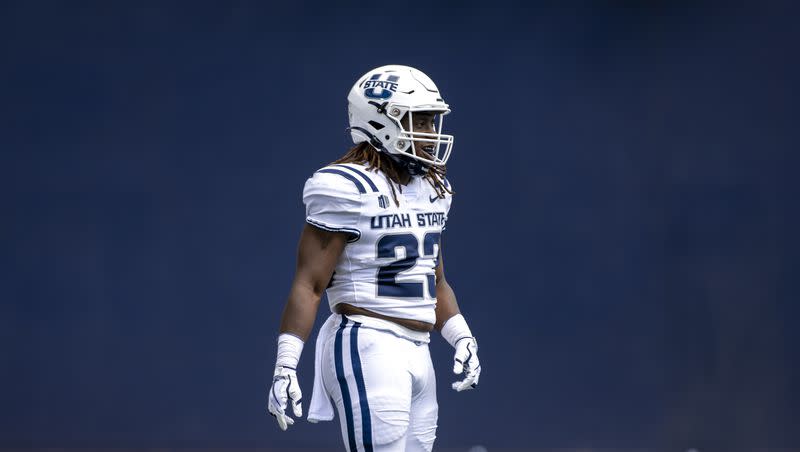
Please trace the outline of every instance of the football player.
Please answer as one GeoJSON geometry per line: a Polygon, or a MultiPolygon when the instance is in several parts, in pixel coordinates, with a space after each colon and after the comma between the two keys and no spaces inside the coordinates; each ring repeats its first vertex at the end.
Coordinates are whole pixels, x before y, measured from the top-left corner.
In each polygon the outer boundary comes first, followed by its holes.
{"type": "Polygon", "coordinates": [[[322,327],[316,340],[314,385],[308,418],[312,422],[333,419],[336,406],[345,447],[350,451],[431,451],[435,437],[438,410],[434,372],[428,347],[430,332],[435,329],[455,348],[453,372],[464,376],[451,387],[460,392],[477,386],[481,371],[475,339],[459,309],[453,290],[445,279],[441,240],[454,191],[445,177],[445,166],[453,145],[453,137],[442,133],[443,117],[451,111],[433,81],[422,72],[407,66],[391,65],[373,69],[359,79],[349,92],[349,130],[356,145],[339,160],[317,171],[307,181],[302,195],[308,217],[300,239],[296,272],[281,320],[274,377],[268,396],[268,410],[283,431],[295,421],[287,413],[288,405],[296,417],[302,416],[301,392],[295,372],[303,347],[311,332],[321,296],[326,291],[332,313],[322,327]]]}

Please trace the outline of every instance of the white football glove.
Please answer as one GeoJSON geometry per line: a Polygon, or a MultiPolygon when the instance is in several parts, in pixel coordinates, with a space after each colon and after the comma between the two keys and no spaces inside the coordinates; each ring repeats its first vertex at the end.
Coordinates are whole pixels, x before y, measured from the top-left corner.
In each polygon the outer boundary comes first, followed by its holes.
{"type": "Polygon", "coordinates": [[[480,363],[477,354],[478,345],[474,337],[465,337],[458,340],[455,346],[455,350],[453,372],[457,375],[464,373],[464,380],[452,382],[452,388],[459,392],[475,388],[478,384],[481,371],[480,363]]]}
{"type": "Polygon", "coordinates": [[[275,369],[273,380],[268,397],[268,410],[270,414],[276,418],[279,426],[283,431],[287,430],[288,426],[293,425],[294,420],[285,413],[287,406],[287,402],[291,401],[293,412],[296,417],[302,417],[302,408],[301,404],[302,394],[297,379],[295,369],[288,367],[277,366],[275,369]]]}

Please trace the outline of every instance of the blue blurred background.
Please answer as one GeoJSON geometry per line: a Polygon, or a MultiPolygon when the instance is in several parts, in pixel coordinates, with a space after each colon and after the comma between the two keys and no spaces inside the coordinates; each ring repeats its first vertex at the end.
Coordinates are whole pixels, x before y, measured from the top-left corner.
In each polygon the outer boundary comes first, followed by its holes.
{"type": "MultiPolygon", "coordinates": [[[[450,390],[451,349],[437,334],[431,344],[439,380],[439,447],[463,450],[478,443],[489,449],[740,450],[800,446],[797,305],[800,298],[798,184],[798,7],[790,2],[715,5],[687,1],[541,2],[206,2],[68,2],[35,0],[3,2],[0,8],[0,333],[0,448],[93,447],[342,448],[338,423],[300,423],[283,434],[264,410],[279,320],[294,269],[296,242],[304,222],[301,190],[307,176],[348,149],[346,94],[356,78],[374,66],[393,63],[417,66],[436,81],[453,110],[444,125],[457,138],[448,173],[457,192],[444,241],[448,277],[479,341],[484,372],[479,390],[457,395],[450,390]]],[[[300,367],[301,386],[310,396],[314,346],[307,346],[300,367]]]]}

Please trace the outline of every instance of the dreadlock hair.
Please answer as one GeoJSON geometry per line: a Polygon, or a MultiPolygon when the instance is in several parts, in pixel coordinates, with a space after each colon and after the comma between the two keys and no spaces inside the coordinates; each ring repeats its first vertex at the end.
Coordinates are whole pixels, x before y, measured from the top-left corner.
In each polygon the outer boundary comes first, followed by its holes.
{"type": "MultiPolygon", "coordinates": [[[[399,208],[399,202],[394,186],[396,183],[402,193],[402,187],[400,183],[400,166],[390,156],[383,152],[377,150],[367,142],[361,142],[352,147],[347,153],[333,163],[334,164],[350,163],[367,164],[368,171],[379,171],[383,173],[387,179],[391,188],[393,198],[395,203],[399,208]]],[[[434,189],[439,197],[444,197],[446,193],[454,194],[454,192],[443,184],[446,173],[446,168],[442,166],[429,165],[427,173],[423,177],[434,189]]]]}

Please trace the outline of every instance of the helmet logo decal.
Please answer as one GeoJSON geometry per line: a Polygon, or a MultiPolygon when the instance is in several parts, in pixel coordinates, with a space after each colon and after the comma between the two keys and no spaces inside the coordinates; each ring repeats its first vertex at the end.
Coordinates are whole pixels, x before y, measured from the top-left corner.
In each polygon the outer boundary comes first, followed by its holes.
{"type": "Polygon", "coordinates": [[[389,75],[386,80],[379,80],[382,74],[378,73],[371,76],[370,79],[365,82],[364,87],[364,95],[369,98],[376,99],[389,99],[397,90],[397,81],[399,80],[399,76],[393,75],[389,75]]]}

